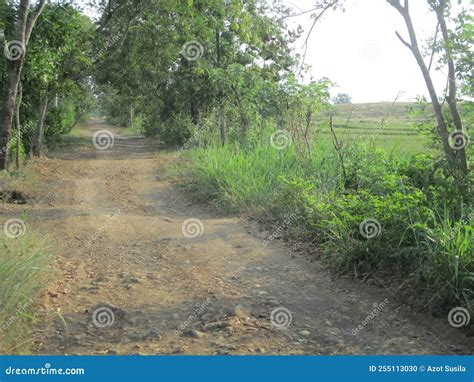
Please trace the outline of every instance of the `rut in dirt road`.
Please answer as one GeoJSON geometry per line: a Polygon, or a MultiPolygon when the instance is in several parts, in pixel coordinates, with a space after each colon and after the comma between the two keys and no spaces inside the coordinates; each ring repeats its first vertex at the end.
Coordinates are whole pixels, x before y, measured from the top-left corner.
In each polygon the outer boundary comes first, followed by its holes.
{"type": "Polygon", "coordinates": [[[385,290],[373,288],[343,279],[336,280],[316,262],[294,255],[280,243],[274,241],[267,247],[262,243],[272,233],[264,231],[256,224],[234,217],[220,216],[192,203],[165,179],[166,167],[182,159],[178,155],[162,152],[156,144],[143,138],[121,136],[112,128],[97,122],[91,126],[90,136],[65,154],[58,153],[50,159],[34,162],[33,167],[40,177],[42,185],[29,212],[31,225],[51,234],[59,245],[59,269],[46,294],[35,337],[36,352],[45,354],[327,354],[470,353],[473,347],[462,334],[448,326],[447,322],[413,314],[385,290]],[[109,129],[116,134],[113,146],[106,150],[97,150],[90,137],[99,129],[109,129]]]}

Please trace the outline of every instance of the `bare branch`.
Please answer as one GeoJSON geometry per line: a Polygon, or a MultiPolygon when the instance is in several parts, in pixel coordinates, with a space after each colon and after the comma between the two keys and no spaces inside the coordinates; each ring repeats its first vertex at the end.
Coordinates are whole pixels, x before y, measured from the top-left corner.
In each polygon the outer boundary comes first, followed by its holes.
{"type": "Polygon", "coordinates": [[[413,51],[413,46],[403,39],[399,33],[399,32],[396,31],[395,33],[396,35],[402,43],[406,46],[411,50],[413,51]]]}
{"type": "Polygon", "coordinates": [[[316,16],[312,25],[310,29],[303,45],[304,49],[303,59],[300,68],[300,71],[304,65],[305,60],[307,52],[308,45],[308,41],[316,24],[321,18],[327,10],[336,5],[338,5],[337,4],[339,0],[333,0],[333,1],[325,5],[322,9],[320,13],[316,16]]]}

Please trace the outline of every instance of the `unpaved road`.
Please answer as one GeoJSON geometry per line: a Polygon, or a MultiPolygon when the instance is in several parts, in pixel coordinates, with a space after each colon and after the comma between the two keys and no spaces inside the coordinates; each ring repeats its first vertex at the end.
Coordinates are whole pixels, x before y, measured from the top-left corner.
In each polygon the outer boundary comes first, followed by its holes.
{"type": "MultiPolygon", "coordinates": [[[[472,339],[448,325],[446,319],[434,319],[425,314],[414,314],[385,290],[343,279],[336,280],[316,262],[292,253],[280,243],[274,242],[266,248],[261,241],[270,234],[255,224],[236,217],[220,216],[202,206],[194,205],[164,178],[166,166],[181,159],[159,151],[155,144],[142,138],[116,135],[113,148],[106,150],[96,150],[89,139],[83,140],[66,153],[59,153],[31,164],[40,180],[28,206],[28,225],[46,232],[57,242],[59,249],[58,271],[44,297],[34,338],[36,354],[356,354],[472,353],[472,339]],[[183,235],[182,223],[192,218],[202,222],[202,235],[192,238],[183,235]],[[281,327],[272,324],[271,313],[277,308],[281,309],[277,319],[281,327]],[[373,319],[367,319],[374,311],[378,312],[373,319]],[[355,335],[353,330],[360,325],[361,329],[355,335]]],[[[91,124],[91,135],[98,129],[113,129],[98,122],[91,124]]],[[[21,207],[11,206],[7,214],[14,216],[21,207]]]]}

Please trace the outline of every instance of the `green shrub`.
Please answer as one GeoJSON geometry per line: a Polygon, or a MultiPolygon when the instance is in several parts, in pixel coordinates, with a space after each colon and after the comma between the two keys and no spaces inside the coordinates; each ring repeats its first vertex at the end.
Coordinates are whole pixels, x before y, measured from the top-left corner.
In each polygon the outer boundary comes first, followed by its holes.
{"type": "Polygon", "coordinates": [[[472,251],[472,219],[459,219],[467,210],[461,204],[452,178],[429,156],[414,156],[404,162],[368,145],[356,145],[343,149],[345,176],[337,153],[323,145],[315,145],[312,150],[315,154],[310,158],[300,156],[292,146],[280,152],[268,145],[255,142],[252,146],[243,148],[237,144],[193,149],[189,154],[185,171],[191,178],[189,188],[202,199],[212,201],[231,210],[245,212],[281,225],[283,216],[297,216],[283,233],[314,243],[324,248],[324,260],[339,272],[355,274],[365,278],[376,275],[398,279],[422,304],[429,303],[434,310],[440,311],[451,306],[465,306],[472,310],[474,283],[474,257],[472,251]],[[367,223],[378,231],[373,235],[363,230],[367,223]]]}

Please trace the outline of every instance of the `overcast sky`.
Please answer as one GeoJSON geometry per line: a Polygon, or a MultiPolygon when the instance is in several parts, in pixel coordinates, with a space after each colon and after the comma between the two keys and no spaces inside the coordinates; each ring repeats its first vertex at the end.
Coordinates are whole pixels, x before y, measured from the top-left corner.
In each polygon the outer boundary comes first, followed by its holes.
{"type": "MultiPolygon", "coordinates": [[[[393,101],[398,93],[403,92],[400,101],[411,101],[418,95],[428,95],[420,70],[410,51],[398,39],[394,32],[398,30],[404,38],[407,34],[402,17],[384,0],[347,0],[346,12],[328,10],[323,20],[318,22],[310,38],[306,62],[312,66],[311,74],[315,79],[327,77],[338,84],[338,88],[334,89],[333,94],[341,92],[348,93],[356,103],[361,102],[393,101]]],[[[436,24],[435,16],[429,12],[425,0],[414,0],[409,3],[420,43],[424,42],[426,38],[434,35],[436,24]]],[[[314,8],[315,0],[283,0],[286,5],[292,7],[296,13],[314,8]]],[[[307,32],[312,23],[309,14],[289,19],[302,25],[307,32]]],[[[440,73],[435,76],[437,87],[441,93],[446,83],[446,76],[440,73]]],[[[297,44],[296,48],[300,51],[307,33],[297,44]]],[[[467,6],[470,0],[464,0],[467,6]]]]}

